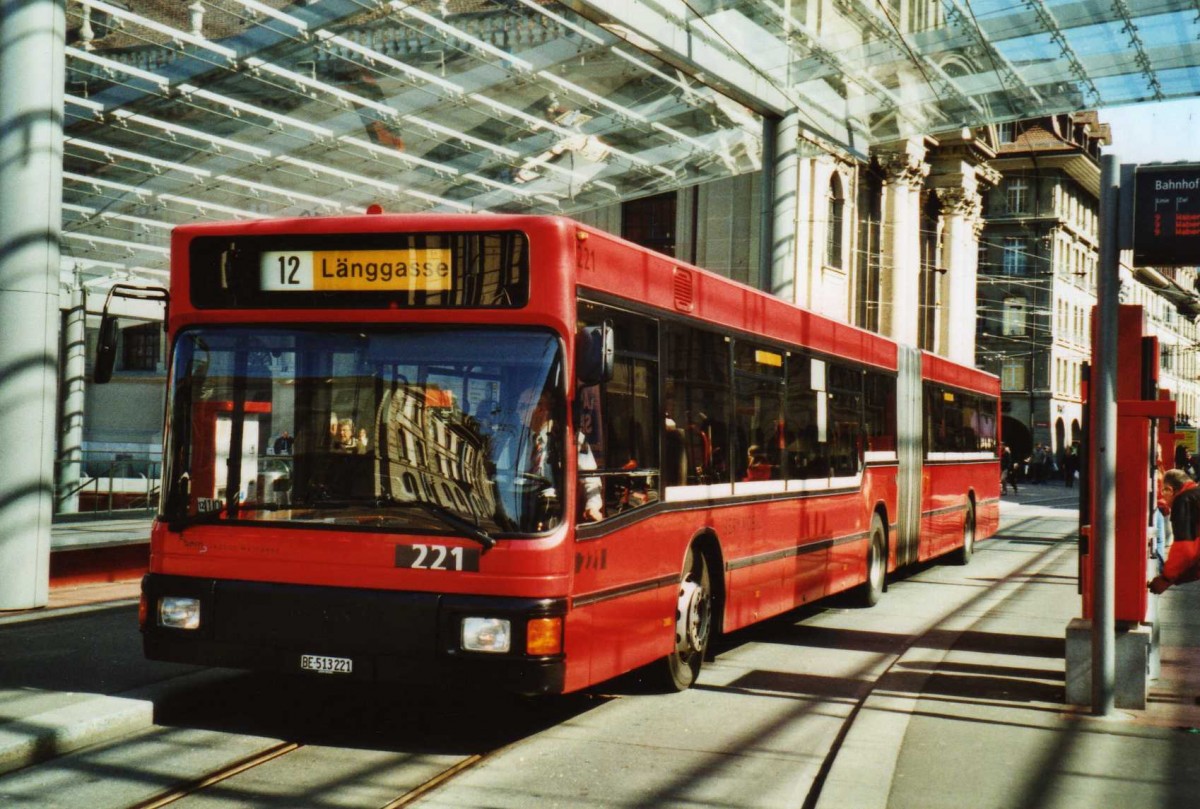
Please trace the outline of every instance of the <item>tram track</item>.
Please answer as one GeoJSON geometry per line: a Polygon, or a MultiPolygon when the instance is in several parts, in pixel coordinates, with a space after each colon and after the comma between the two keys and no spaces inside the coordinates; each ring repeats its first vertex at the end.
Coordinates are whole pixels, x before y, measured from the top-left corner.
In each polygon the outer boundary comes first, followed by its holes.
{"type": "Polygon", "coordinates": [[[303,745],[293,742],[283,742],[221,768],[201,777],[168,789],[148,799],[133,805],[128,809],[160,809],[204,790],[229,779],[300,749],[303,745]]]}
{"type": "Polygon", "coordinates": [[[409,805],[425,795],[443,785],[455,777],[484,761],[491,754],[478,754],[469,756],[459,763],[448,768],[419,786],[409,791],[382,807],[382,809],[398,809],[409,805]]]}
{"type": "MultiPolygon", "coordinates": [[[[833,740],[802,805],[802,809],[819,809],[825,785],[838,762],[838,758],[868,702],[875,696],[894,696],[880,683],[885,683],[912,649],[923,645],[934,633],[943,631],[944,618],[914,634],[896,651],[876,678],[854,703],[833,740]]],[[[1002,581],[1013,586],[999,603],[986,611],[968,627],[957,631],[958,638],[986,621],[991,613],[1013,599],[1017,598],[1038,574],[1058,563],[1062,555],[1073,552],[1075,546],[1064,540],[1047,548],[1025,564],[1007,574],[1002,581]]],[[[955,610],[959,612],[970,610],[990,595],[985,591],[974,596],[955,610]]],[[[942,661],[954,650],[954,643],[944,646],[942,661]]],[[[936,666],[929,671],[930,677],[936,672],[936,666]]]]}
{"type": "MultiPolygon", "coordinates": [[[[304,749],[307,745],[297,742],[281,742],[185,783],[171,787],[151,797],[131,805],[128,809],[162,809],[185,799],[196,796],[224,782],[304,749]]],[[[438,772],[421,783],[382,805],[379,809],[399,809],[408,806],[484,761],[496,751],[469,755],[438,772]]]]}

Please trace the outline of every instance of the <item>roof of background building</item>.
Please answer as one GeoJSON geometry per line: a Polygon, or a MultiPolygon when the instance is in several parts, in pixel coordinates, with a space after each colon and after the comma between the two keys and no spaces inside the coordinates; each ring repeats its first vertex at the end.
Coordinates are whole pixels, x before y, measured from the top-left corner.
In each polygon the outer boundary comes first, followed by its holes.
{"type": "Polygon", "coordinates": [[[859,0],[835,5],[794,4],[790,7],[747,0],[690,5],[684,22],[655,5],[623,0],[579,0],[568,5],[542,0],[425,0],[285,2],[278,0],[72,0],[66,4],[68,25],[63,271],[101,286],[126,276],[162,278],[169,229],[187,221],[358,212],[376,201],[388,209],[570,213],[761,169],[763,118],[795,110],[810,148],[863,157],[873,146],[924,134],[954,133],[1000,121],[1056,116],[1072,123],[1028,130],[1024,148],[1049,151],[1082,141],[1090,152],[1108,136],[1092,112],[1070,117],[1073,110],[1200,93],[1200,29],[1191,0],[1151,0],[1140,4],[1014,3],[1004,0],[879,6],[859,0]],[[92,36],[84,36],[84,10],[91,16],[92,36]]]}

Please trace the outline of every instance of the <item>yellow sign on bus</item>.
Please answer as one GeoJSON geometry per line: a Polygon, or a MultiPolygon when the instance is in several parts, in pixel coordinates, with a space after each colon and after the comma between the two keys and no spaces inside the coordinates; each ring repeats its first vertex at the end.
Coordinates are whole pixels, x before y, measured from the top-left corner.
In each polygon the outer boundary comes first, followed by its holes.
{"type": "Polygon", "coordinates": [[[263,291],[442,292],[451,290],[452,251],[446,247],[395,250],[278,251],[263,252],[260,261],[260,284],[263,291]]]}

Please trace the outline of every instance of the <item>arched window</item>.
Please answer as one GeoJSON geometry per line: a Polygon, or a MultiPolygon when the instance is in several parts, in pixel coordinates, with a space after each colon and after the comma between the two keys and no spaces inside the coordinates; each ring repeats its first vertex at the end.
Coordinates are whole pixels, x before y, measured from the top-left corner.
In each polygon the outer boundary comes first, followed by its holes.
{"type": "Polygon", "coordinates": [[[830,185],[828,207],[828,225],[825,262],[827,266],[839,269],[843,269],[843,242],[844,196],[839,175],[835,172],[831,178],[830,185]]]}

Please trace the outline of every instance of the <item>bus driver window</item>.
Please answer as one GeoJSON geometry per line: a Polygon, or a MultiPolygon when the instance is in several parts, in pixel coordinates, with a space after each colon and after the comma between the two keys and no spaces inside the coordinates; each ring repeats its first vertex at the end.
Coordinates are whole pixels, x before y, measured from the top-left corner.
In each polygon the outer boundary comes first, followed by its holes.
{"type": "Polygon", "coordinates": [[[578,385],[576,393],[575,427],[580,437],[580,469],[577,495],[581,522],[611,517],[659,500],[659,447],[662,425],[657,399],[658,361],[658,323],[652,319],[582,301],[579,306],[579,327],[608,323],[613,329],[615,354],[611,379],[599,385],[578,385]],[[596,475],[589,475],[583,455],[585,445],[594,459],[596,475]],[[601,502],[596,504],[597,492],[601,502]]]}

